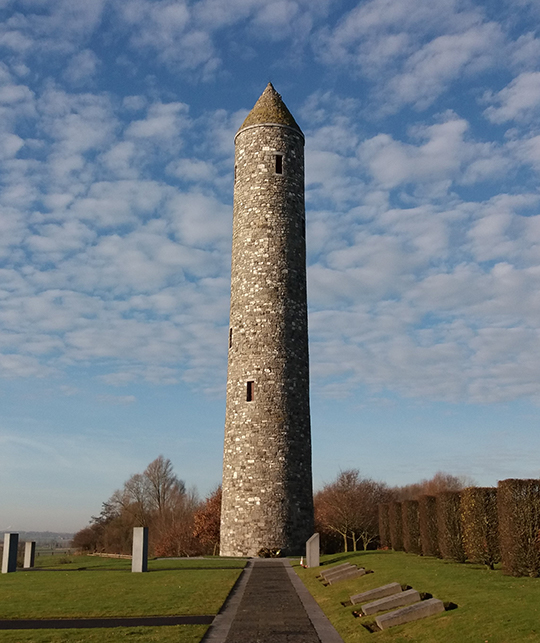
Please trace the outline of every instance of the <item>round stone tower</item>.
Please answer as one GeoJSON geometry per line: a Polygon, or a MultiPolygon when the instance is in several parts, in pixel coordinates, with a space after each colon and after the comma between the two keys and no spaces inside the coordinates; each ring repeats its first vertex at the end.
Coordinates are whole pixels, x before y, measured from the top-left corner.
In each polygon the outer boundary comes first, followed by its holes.
{"type": "Polygon", "coordinates": [[[262,548],[278,548],[288,554],[300,554],[313,531],[313,500],[312,491],[306,277],[304,181],[304,135],[270,82],[236,135],[230,324],[221,529],[221,555],[253,556],[262,548]]]}

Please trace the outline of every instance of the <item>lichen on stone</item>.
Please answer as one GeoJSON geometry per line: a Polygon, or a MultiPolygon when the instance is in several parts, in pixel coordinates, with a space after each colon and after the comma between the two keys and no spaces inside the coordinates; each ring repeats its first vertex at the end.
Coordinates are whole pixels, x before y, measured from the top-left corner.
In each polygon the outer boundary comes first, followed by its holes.
{"type": "Polygon", "coordinates": [[[240,129],[257,124],[269,123],[285,125],[296,129],[301,132],[300,128],[284,103],[281,96],[275,89],[271,83],[269,83],[253,108],[244,121],[240,129]]]}

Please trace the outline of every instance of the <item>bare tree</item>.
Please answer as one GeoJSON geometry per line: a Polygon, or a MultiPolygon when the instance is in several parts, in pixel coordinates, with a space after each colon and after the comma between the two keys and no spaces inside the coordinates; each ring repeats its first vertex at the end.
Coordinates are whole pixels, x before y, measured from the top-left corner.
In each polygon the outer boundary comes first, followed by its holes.
{"type": "Polygon", "coordinates": [[[215,555],[219,547],[220,537],[220,523],[221,511],[222,489],[220,484],[206,499],[195,513],[194,518],[194,536],[199,539],[202,544],[212,547],[213,555],[215,555]]]}
{"type": "Polygon", "coordinates": [[[316,521],[328,530],[339,534],[342,538],[344,551],[349,551],[349,540],[352,545],[353,551],[357,551],[357,546],[361,541],[364,551],[378,536],[378,504],[387,501],[391,498],[391,493],[386,484],[366,478],[361,478],[358,470],[352,469],[341,472],[333,483],[327,484],[315,496],[316,521]]]}
{"type": "Polygon", "coordinates": [[[185,484],[174,474],[172,462],[161,455],[148,465],[143,474],[145,479],[147,498],[151,508],[160,514],[179,498],[177,497],[185,493],[185,484]]]}
{"type": "Polygon", "coordinates": [[[185,484],[174,474],[172,462],[160,455],[141,473],[134,474],[124,483],[123,488],[114,492],[109,500],[104,503],[100,515],[91,519],[91,527],[93,534],[87,531],[76,535],[78,541],[86,547],[92,546],[97,550],[115,553],[129,553],[131,547],[133,526],[150,526],[150,547],[157,547],[161,543],[168,542],[167,546],[162,546],[161,550],[198,553],[193,536],[193,514],[199,504],[196,492],[186,493],[185,484]]]}
{"type": "Polygon", "coordinates": [[[419,482],[394,488],[398,501],[409,500],[418,500],[419,496],[428,495],[433,496],[446,491],[459,491],[475,484],[469,476],[457,476],[444,472],[438,471],[432,478],[422,480],[419,482]]]}

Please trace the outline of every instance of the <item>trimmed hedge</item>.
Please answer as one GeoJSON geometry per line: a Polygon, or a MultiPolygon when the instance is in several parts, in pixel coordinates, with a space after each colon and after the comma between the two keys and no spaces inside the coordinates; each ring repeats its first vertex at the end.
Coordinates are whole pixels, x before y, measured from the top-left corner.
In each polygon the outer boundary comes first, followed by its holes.
{"type": "Polygon", "coordinates": [[[390,533],[390,538],[392,549],[396,551],[403,551],[403,538],[402,515],[402,507],[400,502],[396,501],[391,501],[389,505],[390,533]]]}
{"type": "Polygon", "coordinates": [[[389,548],[391,545],[390,528],[389,505],[386,503],[381,503],[378,505],[379,525],[379,544],[381,548],[389,548]]]}
{"type": "Polygon", "coordinates": [[[527,576],[536,577],[540,576],[540,479],[508,479],[499,481],[497,495],[501,556],[504,573],[515,576],[527,576]]]}
{"type": "Polygon", "coordinates": [[[438,544],[442,558],[451,559],[457,562],[465,562],[465,555],[463,547],[461,521],[460,498],[460,492],[456,491],[448,491],[437,494],[438,544]]]}
{"type": "Polygon", "coordinates": [[[490,488],[470,487],[461,491],[461,510],[463,541],[464,549],[467,559],[473,562],[487,565],[490,569],[494,569],[494,564],[500,561],[500,554],[498,528],[497,497],[497,488],[490,488]]]}
{"type": "Polygon", "coordinates": [[[420,554],[422,553],[420,538],[420,534],[418,500],[406,500],[402,502],[403,541],[404,550],[409,553],[420,554]]]}
{"type": "Polygon", "coordinates": [[[437,500],[435,496],[427,495],[423,495],[418,498],[419,506],[419,519],[421,546],[423,555],[440,557],[440,552],[438,542],[437,500]]]}

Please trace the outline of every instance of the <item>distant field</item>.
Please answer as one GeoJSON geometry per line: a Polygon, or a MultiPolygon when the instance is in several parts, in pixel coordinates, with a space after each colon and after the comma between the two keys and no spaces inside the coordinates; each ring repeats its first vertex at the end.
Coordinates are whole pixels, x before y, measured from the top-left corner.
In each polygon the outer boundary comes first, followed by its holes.
{"type": "Polygon", "coordinates": [[[347,561],[374,570],[375,573],[350,581],[343,581],[333,586],[325,587],[315,579],[320,570],[294,568],[341,635],[346,643],[366,642],[379,643],[519,643],[540,641],[540,578],[516,578],[504,576],[500,570],[491,571],[480,565],[461,564],[399,552],[379,551],[321,557],[325,567],[347,561]],[[352,617],[352,611],[358,607],[343,607],[339,602],[347,600],[349,596],[391,582],[410,585],[421,592],[430,592],[434,597],[459,605],[457,609],[418,622],[396,627],[383,632],[370,633],[361,626],[361,619],[352,617]]]}
{"type": "MultiPolygon", "coordinates": [[[[58,618],[200,614],[216,614],[220,608],[244,566],[246,561],[226,559],[198,559],[149,561],[149,573],[131,574],[131,560],[78,556],[55,556],[38,556],[35,571],[21,571],[0,575],[0,619],[58,618]]],[[[131,640],[188,643],[199,641],[208,626],[175,626],[148,628],[122,628],[91,630],[0,631],[0,641],[37,642],[114,641],[131,640]]]]}

